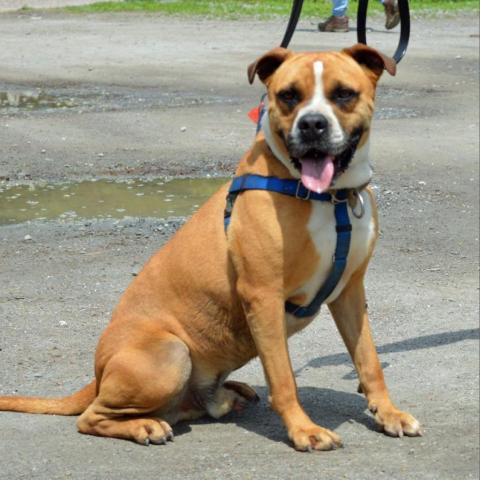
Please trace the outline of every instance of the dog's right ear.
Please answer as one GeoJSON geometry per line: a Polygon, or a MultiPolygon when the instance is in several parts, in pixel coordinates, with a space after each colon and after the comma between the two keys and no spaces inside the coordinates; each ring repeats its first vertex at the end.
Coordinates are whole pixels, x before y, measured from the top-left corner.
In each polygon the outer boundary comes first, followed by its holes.
{"type": "Polygon", "coordinates": [[[257,73],[261,81],[265,84],[267,83],[269,78],[275,71],[292,53],[290,50],[279,47],[271,50],[259,58],[248,67],[248,79],[250,84],[252,84],[257,73]]]}

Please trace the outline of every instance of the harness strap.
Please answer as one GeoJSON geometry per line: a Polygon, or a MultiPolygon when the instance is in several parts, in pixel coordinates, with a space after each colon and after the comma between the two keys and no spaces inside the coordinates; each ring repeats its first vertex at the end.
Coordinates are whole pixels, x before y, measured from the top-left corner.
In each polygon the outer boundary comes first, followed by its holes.
{"type": "Polygon", "coordinates": [[[277,177],[269,177],[251,174],[233,178],[229,191],[231,193],[239,193],[245,190],[265,190],[295,197],[304,200],[332,201],[332,195],[328,193],[317,193],[305,188],[300,180],[290,179],[281,179],[277,177]]]}
{"type": "Polygon", "coordinates": [[[335,204],[334,210],[336,221],[336,226],[337,238],[332,269],[326,280],[309,305],[305,306],[299,306],[288,301],[284,304],[287,312],[292,314],[298,318],[303,318],[315,315],[320,309],[322,304],[330,295],[334,290],[338,284],[346,267],[349,250],[350,246],[352,226],[351,226],[348,214],[347,199],[335,204]]]}
{"type": "Polygon", "coordinates": [[[226,201],[226,206],[224,214],[224,227],[228,228],[235,200],[240,193],[247,190],[260,190],[269,191],[294,197],[303,200],[324,201],[333,203],[336,222],[337,237],[332,269],[325,282],[308,306],[300,306],[287,301],[285,305],[285,310],[298,318],[313,316],[320,310],[321,305],[335,289],[346,267],[350,245],[352,228],[348,213],[348,189],[337,190],[335,195],[328,193],[316,193],[305,188],[300,180],[288,179],[282,179],[275,177],[267,177],[253,174],[235,177],[232,181],[226,201]]]}

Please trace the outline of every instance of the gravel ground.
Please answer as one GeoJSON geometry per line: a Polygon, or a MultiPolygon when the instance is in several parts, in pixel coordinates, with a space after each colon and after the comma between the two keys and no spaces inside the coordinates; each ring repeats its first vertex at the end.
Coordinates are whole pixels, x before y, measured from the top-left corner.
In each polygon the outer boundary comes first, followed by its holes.
{"type": "MultiPolygon", "coordinates": [[[[260,364],[255,360],[233,376],[258,388],[261,403],[219,422],[201,421],[179,426],[175,445],[147,448],[123,441],[78,435],[73,418],[0,413],[0,478],[58,479],[71,478],[108,479],[128,477],[254,479],[329,478],[450,479],[479,478],[478,378],[478,19],[461,16],[440,20],[415,20],[411,47],[395,78],[385,78],[379,91],[372,149],[376,167],[374,186],[379,200],[382,234],[367,280],[371,317],[377,345],[394,401],[424,423],[425,437],[393,439],[378,433],[360,395],[350,360],[330,318],[324,311],[308,329],[291,339],[291,352],[303,405],[317,422],[341,434],[346,448],[330,453],[299,454],[288,446],[282,424],[267,406],[267,392],[260,364]]],[[[103,177],[123,180],[140,177],[231,174],[238,158],[251,142],[253,131],[245,116],[261,94],[261,86],[248,87],[245,66],[280,39],[283,22],[219,22],[138,15],[71,16],[36,13],[0,15],[0,92],[30,92],[52,97],[65,108],[0,108],[0,177],[4,184],[70,181],[103,177]]],[[[123,220],[61,220],[0,226],[0,393],[63,395],[81,387],[91,378],[96,340],[118,298],[142,263],[171,236],[183,219],[130,218],[123,220]]],[[[337,48],[353,43],[355,34],[317,34],[313,24],[304,22],[294,39],[294,49],[337,48]]],[[[370,34],[371,44],[392,52],[397,34],[383,32],[380,28],[370,34]]]]}

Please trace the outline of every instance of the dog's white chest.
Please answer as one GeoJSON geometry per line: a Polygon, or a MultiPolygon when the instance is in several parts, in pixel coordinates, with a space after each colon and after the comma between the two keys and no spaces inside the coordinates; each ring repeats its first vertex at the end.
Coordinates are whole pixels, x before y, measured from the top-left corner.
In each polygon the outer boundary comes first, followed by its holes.
{"type": "MultiPolygon", "coordinates": [[[[332,268],[337,236],[334,212],[334,206],[328,202],[312,202],[312,212],[307,227],[320,259],[314,275],[309,279],[296,291],[294,295],[305,295],[306,299],[304,305],[308,305],[313,299],[327,278],[332,268]]],[[[330,303],[338,297],[351,276],[367,258],[370,246],[375,237],[375,228],[370,197],[367,191],[361,192],[365,207],[365,214],[360,218],[356,218],[349,207],[349,216],[352,228],[350,248],[345,270],[339,282],[330,296],[326,299],[325,303],[330,303]]],[[[287,313],[287,326],[294,331],[302,328],[313,319],[299,319],[287,313]]]]}

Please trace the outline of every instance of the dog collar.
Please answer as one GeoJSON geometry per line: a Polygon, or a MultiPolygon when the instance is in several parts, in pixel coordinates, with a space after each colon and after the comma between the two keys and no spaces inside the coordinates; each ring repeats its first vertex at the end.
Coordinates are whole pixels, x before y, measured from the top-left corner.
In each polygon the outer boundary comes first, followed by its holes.
{"type": "Polygon", "coordinates": [[[250,174],[236,177],[232,180],[226,200],[226,207],[224,213],[224,225],[226,231],[229,225],[235,201],[239,194],[248,190],[263,190],[290,196],[305,201],[318,201],[331,202],[334,206],[334,214],[336,221],[336,228],[337,236],[332,268],[328,277],[311,302],[305,306],[300,306],[288,301],[285,304],[285,311],[299,318],[310,317],[316,315],[320,309],[322,304],[331,294],[339,282],[346,267],[348,255],[350,247],[352,226],[348,214],[348,207],[349,189],[338,190],[333,193],[316,193],[305,188],[300,180],[284,179],[250,174]]]}

